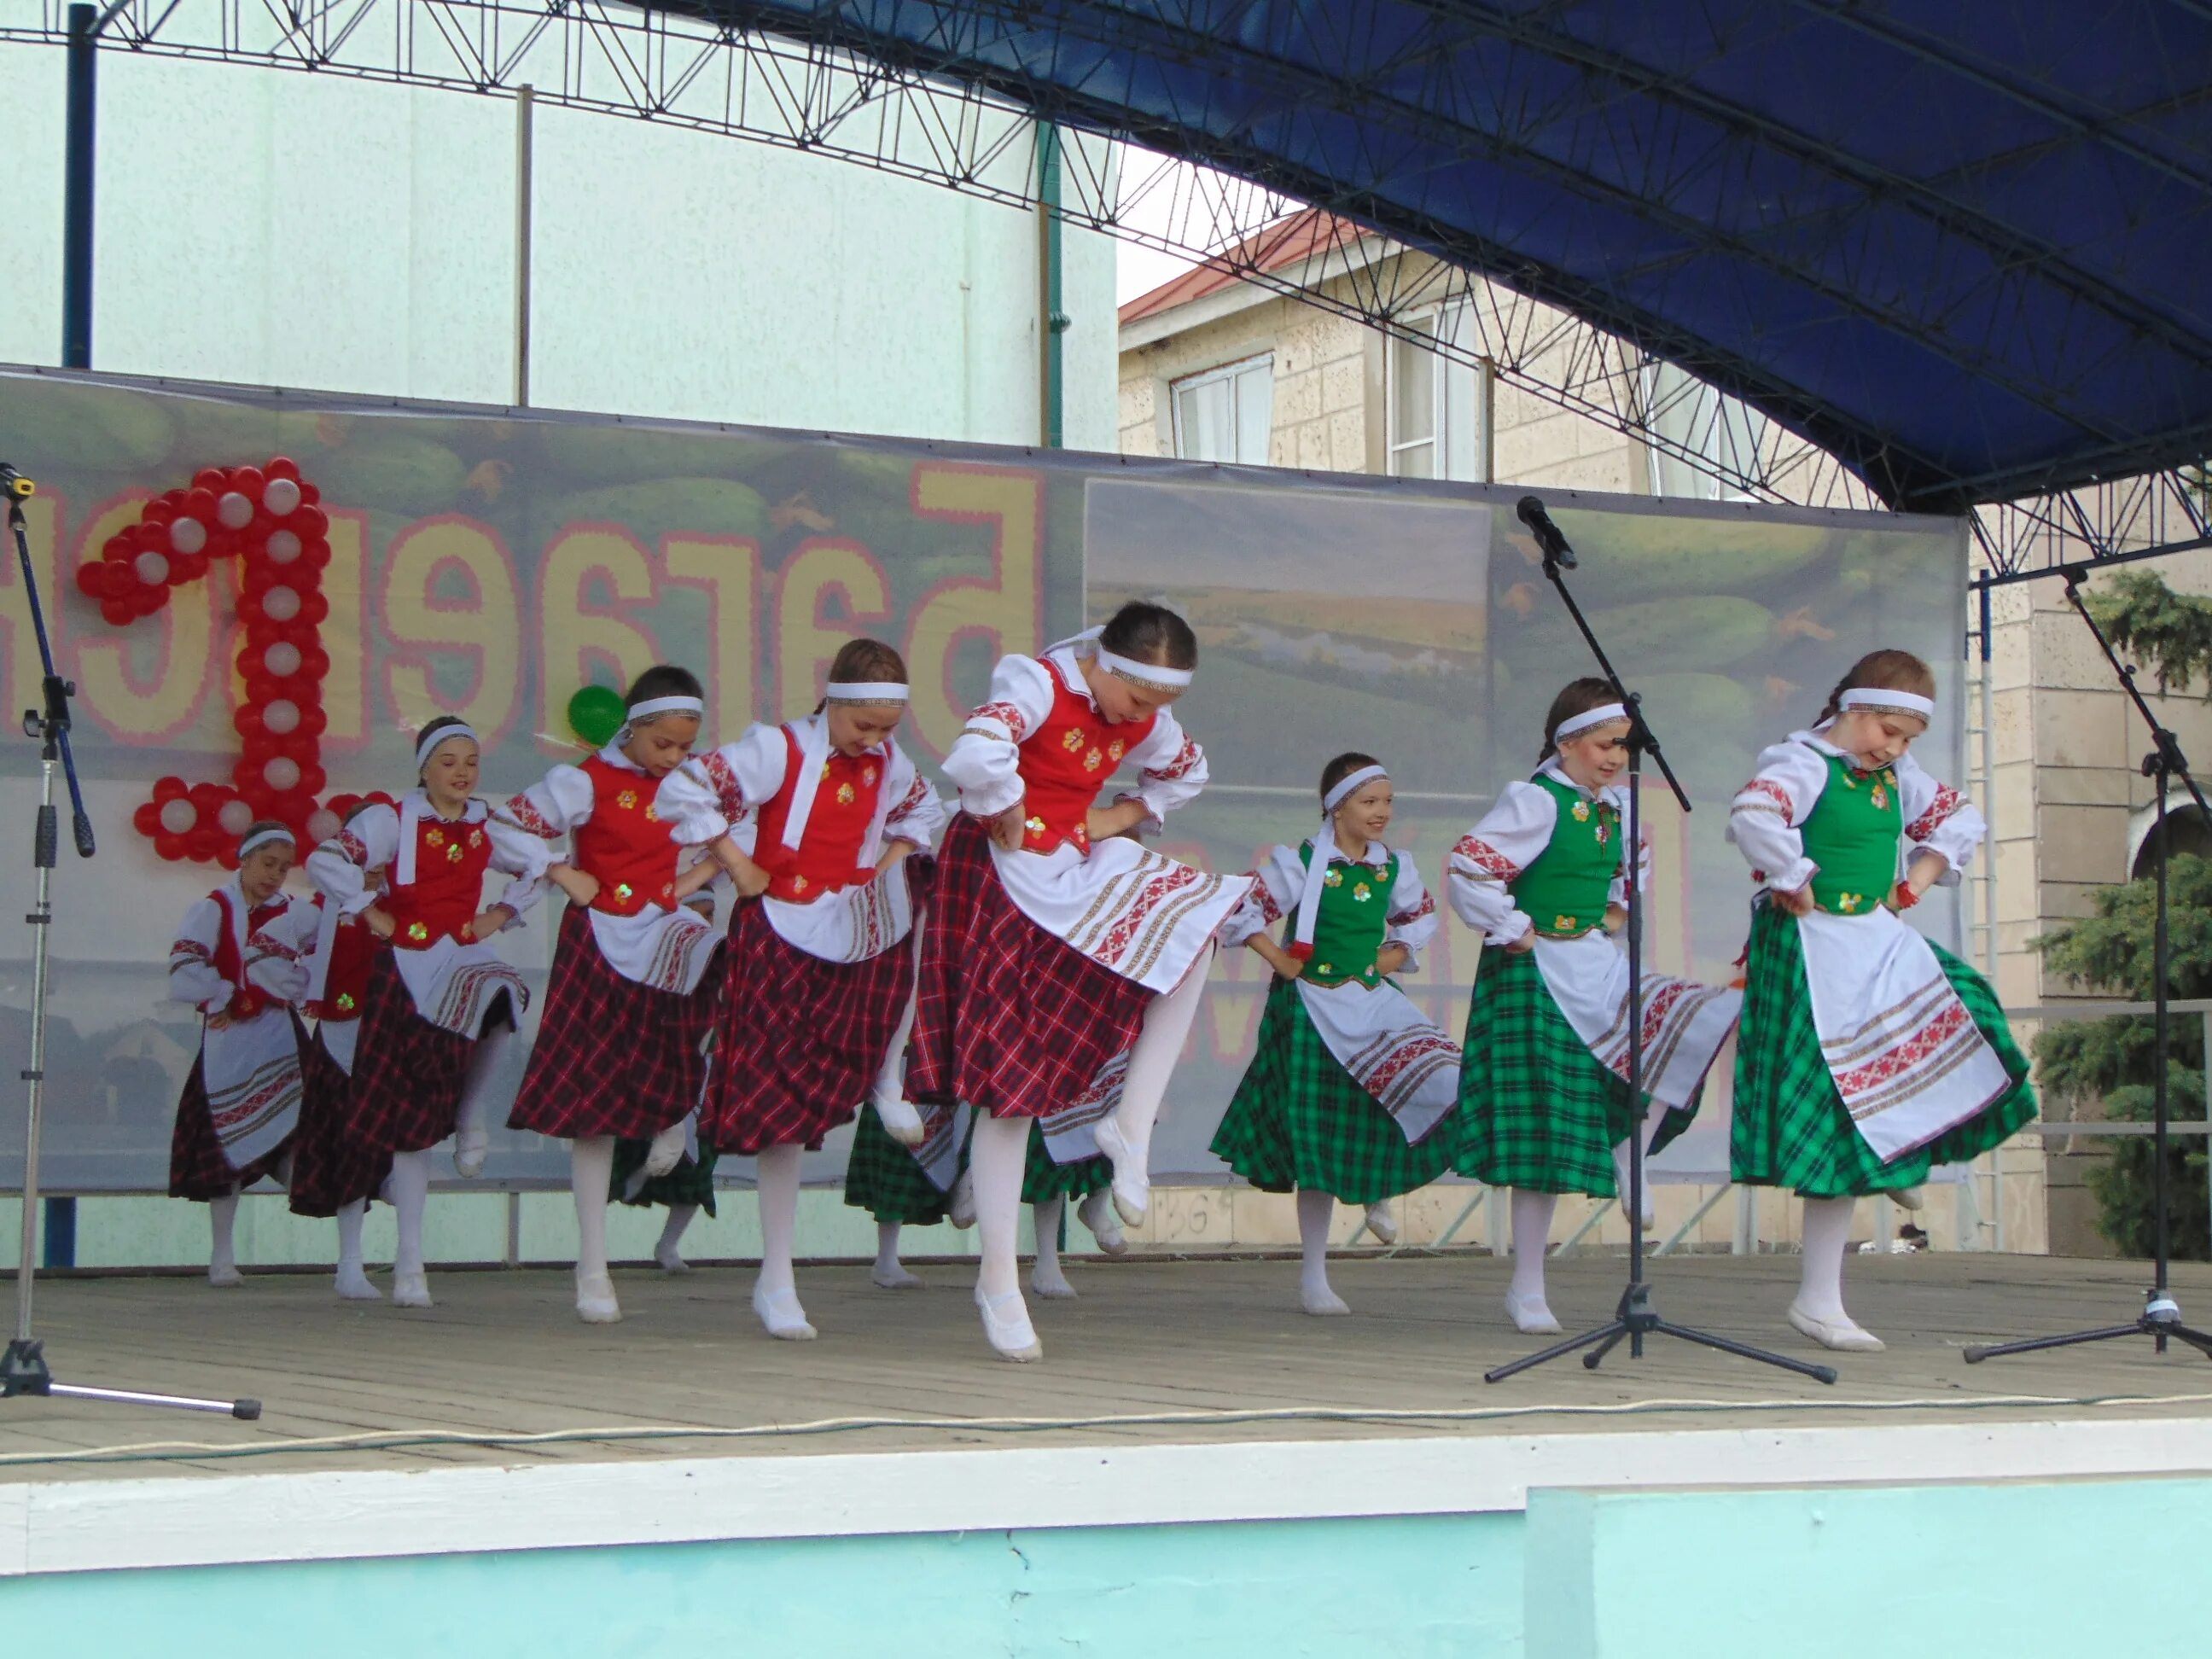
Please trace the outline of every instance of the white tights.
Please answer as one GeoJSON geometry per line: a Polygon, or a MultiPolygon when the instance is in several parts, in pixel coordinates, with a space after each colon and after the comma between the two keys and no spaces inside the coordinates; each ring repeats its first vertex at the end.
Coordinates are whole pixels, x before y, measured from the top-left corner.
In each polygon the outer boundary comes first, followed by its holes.
{"type": "Polygon", "coordinates": [[[430,1152],[428,1149],[393,1153],[388,1190],[397,1221],[397,1243],[394,1261],[394,1276],[421,1275],[423,1272],[423,1225],[430,1176],[430,1152]]]}
{"type": "Polygon", "coordinates": [[[1121,1096],[1114,1117],[1131,1152],[1141,1164],[1149,1163],[1149,1143],[1168,1083],[1181,1056],[1204,991],[1213,947],[1207,945],[1175,989],[1153,999],[1146,1007],[1140,1032],[1130,1053],[1121,1096]]]}
{"type": "Polygon", "coordinates": [[[1796,1304],[1804,1313],[1816,1319],[1832,1321],[1846,1318],[1841,1291],[1842,1269],[1856,1206],[1854,1198],[1804,1199],[1803,1202],[1802,1278],[1796,1304]]]}
{"type": "Polygon", "coordinates": [[[984,1297],[994,1298],[1018,1292],[1018,1249],[1021,1185],[1032,1121],[1024,1117],[999,1118],[979,1113],[975,1121],[969,1165],[980,1238],[979,1286],[984,1297]]]}
{"type": "Polygon", "coordinates": [[[757,1290],[768,1294],[795,1291],[793,1260],[795,1230],[803,1146],[790,1143],[765,1148],[757,1156],[757,1195],[763,1240],[762,1258],[757,1290]]]}
{"type": "Polygon", "coordinates": [[[1542,1302],[1545,1298],[1545,1266],[1557,1194],[1514,1188],[1510,1199],[1513,1269],[1510,1293],[1524,1302],[1542,1302]]]}
{"type": "Polygon", "coordinates": [[[580,1279],[606,1275],[609,1270],[607,1231],[612,1167],[617,1142],[614,1137],[603,1135],[574,1139],[571,1146],[571,1188],[577,1218],[579,1241],[575,1271],[580,1279]]]}

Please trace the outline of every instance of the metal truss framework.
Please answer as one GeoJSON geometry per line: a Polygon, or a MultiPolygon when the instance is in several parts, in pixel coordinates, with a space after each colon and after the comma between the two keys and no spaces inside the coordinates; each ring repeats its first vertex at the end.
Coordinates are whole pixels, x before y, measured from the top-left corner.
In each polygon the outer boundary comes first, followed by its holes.
{"type": "MultiPolygon", "coordinates": [[[[1036,209],[1040,122],[1022,91],[885,62],[835,40],[800,39],[702,19],[700,11],[735,17],[763,9],[741,6],[659,8],[568,0],[338,0],[298,5],[267,0],[131,0],[102,9],[101,50],[326,75],[496,96],[530,85],[538,101],[710,132],[860,164],[1018,209],[1036,209]]],[[[1751,499],[1818,507],[1878,508],[1883,502],[1844,461],[1806,436],[1771,421],[1755,447],[1734,444],[1723,404],[1700,380],[1653,373],[1662,360],[1698,373],[1696,354],[1656,350],[1514,289],[1510,255],[1480,273],[1404,249],[1360,227],[1357,194],[1305,201],[1261,183],[1142,147],[1169,135],[1066,126],[1060,131],[1061,188],[1050,209],[1069,225],[1196,260],[1249,283],[1492,372],[1499,380],[1627,434],[1751,499]],[[1285,221],[1310,204],[1327,211],[1326,233],[1285,264],[1279,239],[1285,221]],[[1465,323],[1449,341],[1421,326],[1438,307],[1464,307],[1465,323]]],[[[2202,464],[1975,508],[1973,527],[1984,563],[1996,574],[2212,543],[2212,495],[2202,464]]],[[[0,6],[0,40],[61,45],[69,38],[64,0],[0,6]]]]}

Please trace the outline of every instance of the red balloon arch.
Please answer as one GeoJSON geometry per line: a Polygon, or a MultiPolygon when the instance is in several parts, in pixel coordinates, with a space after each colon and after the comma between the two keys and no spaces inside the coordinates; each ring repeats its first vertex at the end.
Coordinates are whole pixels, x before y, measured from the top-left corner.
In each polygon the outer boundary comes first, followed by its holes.
{"type": "Polygon", "coordinates": [[[262,466],[204,469],[185,487],[146,501],[137,523],[107,540],[100,556],[77,570],[77,586],[118,628],[159,611],[174,587],[204,577],[214,559],[238,558],[239,617],[244,627],[237,660],[246,694],[233,718],[242,747],[229,782],[191,784],[173,775],[159,779],[133,820],[163,859],[235,865],[236,842],[253,821],[275,819],[290,826],[302,850],[336,833],[345,814],[366,797],[342,795],[318,803],[328,780],[320,762],[320,738],[327,726],[321,687],[331,666],[319,633],[330,609],[321,583],[331,554],[319,490],[289,458],[276,457],[262,466]]]}

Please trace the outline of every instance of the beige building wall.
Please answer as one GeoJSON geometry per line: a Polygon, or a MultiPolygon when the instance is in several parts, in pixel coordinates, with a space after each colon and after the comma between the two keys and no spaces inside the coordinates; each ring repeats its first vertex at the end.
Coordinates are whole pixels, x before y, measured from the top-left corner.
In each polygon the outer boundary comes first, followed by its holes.
{"type": "MultiPolygon", "coordinates": [[[[1997,589],[1993,595],[1994,805],[1999,992],[2008,1007],[2059,1003],[2097,995],[2046,970],[2032,941],[2069,921],[2093,914],[2096,891],[2130,879],[2130,830],[2135,815],[2153,804],[2154,786],[2139,770],[2149,737],[2055,578],[1997,589]]],[[[2007,1176],[2021,1163],[2046,1164],[2050,1249],[2070,1255],[2112,1254],[2095,1229],[2096,1206],[2084,1179],[2106,1143],[2095,1137],[2024,1137],[2005,1151],[2007,1176]]],[[[2148,675],[2142,687],[2193,761],[2212,757],[2212,705],[2194,696],[2163,696],[2148,675]]],[[[2150,565],[2179,592],[2212,596],[2212,550],[2197,550],[2150,565]]],[[[2094,1102],[2045,1099],[2045,1121],[2098,1115],[2094,1102]]],[[[1972,756],[1975,787],[1981,784],[1979,744],[1972,756]]],[[[2187,1217],[2179,1224],[2201,1226],[2203,1217],[2187,1217]]]]}
{"type": "MultiPolygon", "coordinates": [[[[1183,308],[1201,319],[1121,354],[1120,451],[1126,454],[1171,456],[1175,453],[1170,388],[1179,379],[1272,351],[1273,400],[1268,464],[1286,468],[1379,475],[1387,471],[1386,339],[1355,319],[1249,287],[1200,300],[1183,308]]],[[[1632,437],[1509,385],[1494,386],[1492,415],[1492,482],[1637,494],[1651,492],[1645,447],[1632,437]]],[[[1391,269],[1419,256],[1394,255],[1375,271],[1331,280],[1322,291],[1348,299],[1351,283],[1400,293],[1419,291],[1433,264],[1421,258],[1415,269],[1391,269]]],[[[1552,309],[1501,289],[1490,295],[1516,338],[1544,338],[1560,319],[1552,309]]],[[[1530,363],[1533,373],[1568,379],[1565,364],[1547,364],[1540,352],[1530,363]]],[[[1173,324],[1173,313],[1145,322],[1173,324]]]]}

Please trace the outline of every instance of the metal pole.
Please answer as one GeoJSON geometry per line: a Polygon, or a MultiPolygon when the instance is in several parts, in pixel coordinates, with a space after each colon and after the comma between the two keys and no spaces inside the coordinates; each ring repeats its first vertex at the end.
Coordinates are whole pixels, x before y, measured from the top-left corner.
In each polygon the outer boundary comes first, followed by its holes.
{"type": "Polygon", "coordinates": [[[515,143],[515,197],[514,381],[513,403],[519,409],[530,404],[530,365],[533,194],[534,88],[526,82],[517,90],[515,143]]]}
{"type": "Polygon", "coordinates": [[[100,21],[94,6],[78,3],[69,9],[67,53],[62,366],[84,369],[91,366],[96,95],[96,46],[100,21]]]}
{"type": "Polygon", "coordinates": [[[1995,804],[1992,598],[1986,571],[1978,581],[1980,652],[1982,663],[1980,696],[1982,805],[1984,820],[1989,828],[1989,861],[1983,885],[1984,975],[1994,987],[1997,974],[1997,945],[1996,865],[1997,836],[1995,804]]]}
{"type": "Polygon", "coordinates": [[[1063,335],[1071,322],[1062,309],[1062,228],[1059,214],[1061,190],[1060,143],[1055,125],[1040,123],[1038,143],[1038,209],[1041,442],[1047,448],[1064,447],[1063,335]]]}
{"type": "Polygon", "coordinates": [[[34,930],[28,1069],[24,1074],[28,1085],[21,1207],[21,1252],[17,1271],[17,1315],[15,1335],[18,1344],[28,1342],[32,1335],[39,1226],[39,1179],[45,1051],[45,1011],[48,977],[48,944],[52,924],[51,880],[58,841],[58,817],[53,800],[53,780],[58,755],[50,744],[41,757],[41,794],[35,827],[36,901],[27,918],[34,930]]]}

